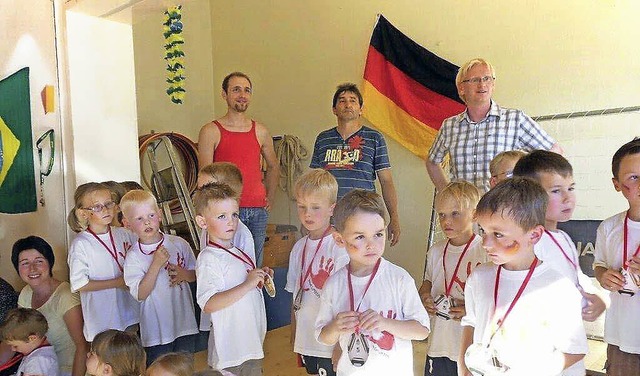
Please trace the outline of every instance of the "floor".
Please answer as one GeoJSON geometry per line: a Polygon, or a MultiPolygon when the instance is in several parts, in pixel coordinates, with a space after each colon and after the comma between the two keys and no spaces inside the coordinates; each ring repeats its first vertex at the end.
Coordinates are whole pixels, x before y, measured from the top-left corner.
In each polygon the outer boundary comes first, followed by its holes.
{"type": "MultiPolygon", "coordinates": [[[[265,349],[264,375],[269,376],[304,376],[306,373],[303,368],[298,368],[295,356],[291,349],[290,340],[290,326],[286,326],[267,332],[264,345],[265,349]]],[[[602,370],[606,356],[606,344],[599,341],[589,340],[589,353],[585,358],[586,369],[596,371],[594,372],[588,372],[588,375],[597,375],[602,370]]],[[[426,341],[416,341],[414,344],[414,375],[423,375],[426,355],[426,341]]],[[[202,370],[207,367],[206,361],[207,355],[205,351],[195,354],[196,371],[202,370]]]]}

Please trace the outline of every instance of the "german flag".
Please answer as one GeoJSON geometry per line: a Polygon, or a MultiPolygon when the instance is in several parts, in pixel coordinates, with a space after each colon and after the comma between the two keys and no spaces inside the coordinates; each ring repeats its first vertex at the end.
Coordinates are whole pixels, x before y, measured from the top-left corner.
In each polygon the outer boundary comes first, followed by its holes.
{"type": "Polygon", "coordinates": [[[372,35],[365,66],[363,92],[364,101],[363,116],[373,125],[397,141],[410,151],[424,160],[444,119],[464,111],[465,107],[457,92],[455,78],[459,67],[435,55],[406,36],[380,15],[372,35]]]}

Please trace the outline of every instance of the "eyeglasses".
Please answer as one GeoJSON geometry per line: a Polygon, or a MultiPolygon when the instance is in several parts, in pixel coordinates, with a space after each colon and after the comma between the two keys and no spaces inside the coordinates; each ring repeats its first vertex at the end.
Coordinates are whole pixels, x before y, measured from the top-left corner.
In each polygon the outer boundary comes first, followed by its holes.
{"type": "Polygon", "coordinates": [[[114,201],[109,201],[103,204],[99,203],[94,205],[90,207],[81,208],[81,209],[86,210],[93,211],[91,212],[98,213],[105,209],[111,209],[116,205],[114,201]]]}
{"type": "Polygon", "coordinates": [[[514,177],[513,176],[513,172],[512,170],[508,170],[491,176],[495,178],[496,178],[502,175],[504,175],[504,176],[506,179],[514,177]]]}
{"type": "Polygon", "coordinates": [[[495,80],[495,77],[491,76],[486,76],[482,77],[475,77],[461,81],[464,83],[466,83],[470,82],[474,84],[477,84],[481,82],[486,83],[495,80]]]}

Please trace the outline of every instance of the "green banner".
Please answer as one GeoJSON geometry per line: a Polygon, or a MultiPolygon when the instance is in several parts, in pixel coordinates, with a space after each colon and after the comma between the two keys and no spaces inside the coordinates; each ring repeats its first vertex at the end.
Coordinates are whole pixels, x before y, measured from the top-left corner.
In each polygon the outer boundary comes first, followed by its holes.
{"type": "Polygon", "coordinates": [[[25,67],[7,78],[0,80],[0,140],[1,144],[0,151],[0,212],[12,214],[37,211],[37,200],[35,183],[30,104],[29,77],[29,68],[25,67]]]}

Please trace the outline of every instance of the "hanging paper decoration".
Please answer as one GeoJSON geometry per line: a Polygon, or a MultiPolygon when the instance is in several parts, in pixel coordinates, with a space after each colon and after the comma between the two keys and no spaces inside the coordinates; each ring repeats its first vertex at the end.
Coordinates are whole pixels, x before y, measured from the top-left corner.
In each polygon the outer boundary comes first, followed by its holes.
{"type": "Polygon", "coordinates": [[[184,42],[182,35],[183,24],[181,20],[181,5],[170,7],[164,12],[165,16],[165,21],[163,24],[163,33],[166,43],[164,46],[166,52],[164,58],[167,62],[167,79],[168,87],[166,91],[173,103],[182,104],[186,92],[183,86],[186,78],[184,75],[184,53],[182,49],[184,42]]]}

